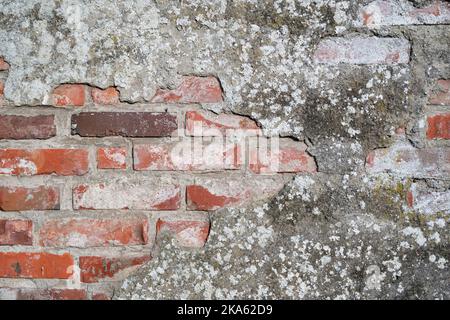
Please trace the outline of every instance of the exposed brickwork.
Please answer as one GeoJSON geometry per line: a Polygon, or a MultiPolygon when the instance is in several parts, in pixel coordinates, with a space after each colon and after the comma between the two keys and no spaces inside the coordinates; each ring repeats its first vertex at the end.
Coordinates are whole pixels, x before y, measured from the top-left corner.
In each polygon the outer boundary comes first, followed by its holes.
{"type": "Polygon", "coordinates": [[[18,187],[0,186],[0,210],[5,211],[16,211],[39,210],[55,210],[60,208],[60,202],[59,189],[55,187],[40,186],[38,187],[18,187]]]}
{"type": "Polygon", "coordinates": [[[118,181],[114,183],[103,183],[86,185],[86,184],[75,187],[73,191],[73,206],[75,210],[84,209],[123,209],[146,210],[177,210],[180,206],[181,193],[179,185],[162,180],[154,179],[145,179],[141,182],[131,181],[118,181]]]}
{"type": "Polygon", "coordinates": [[[0,115],[0,139],[47,139],[56,135],[56,127],[54,123],[54,115],[44,116],[29,116],[7,115],[0,115]]]}
{"type": "Polygon", "coordinates": [[[105,246],[128,245],[143,245],[148,243],[148,223],[146,219],[130,219],[62,219],[47,221],[39,230],[39,241],[41,246],[58,247],[88,247],[105,246]]]}
{"type": "Polygon", "coordinates": [[[195,136],[205,136],[232,135],[232,133],[238,134],[253,135],[261,135],[261,130],[255,122],[248,118],[236,115],[224,114],[219,114],[217,115],[211,112],[203,111],[190,111],[186,113],[186,135],[195,136]]]}
{"type": "Polygon", "coordinates": [[[57,0],[38,0],[41,6],[28,5],[26,0],[15,0],[1,7],[0,56],[0,299],[110,300],[123,279],[148,262],[159,261],[147,289],[154,286],[153,297],[264,298],[380,299],[413,298],[441,299],[448,297],[448,216],[450,210],[450,96],[449,50],[450,2],[442,0],[272,1],[116,1],[112,7],[105,0],[81,1],[75,6],[60,6],[57,0]]]}
{"type": "Polygon", "coordinates": [[[316,171],[314,159],[308,154],[306,144],[289,138],[281,139],[280,150],[272,150],[263,157],[258,155],[268,141],[278,141],[276,136],[269,140],[255,121],[247,117],[226,113],[215,113],[194,107],[180,108],[181,104],[222,102],[223,93],[218,79],[211,77],[184,77],[180,86],[172,90],[159,89],[151,102],[173,104],[168,111],[137,111],[104,112],[106,107],[124,108],[116,88],[112,87],[103,90],[83,84],[58,85],[49,99],[51,105],[68,107],[68,112],[61,116],[66,123],[70,120],[70,142],[66,142],[68,134],[66,124],[62,125],[55,114],[34,115],[0,115],[0,138],[9,143],[7,148],[0,149],[0,174],[6,177],[20,176],[24,185],[14,186],[6,184],[0,186],[0,211],[22,212],[33,215],[30,219],[0,219],[0,246],[25,246],[37,252],[0,252],[0,278],[73,279],[82,289],[51,287],[31,289],[1,288],[0,297],[12,297],[16,299],[47,299],[58,300],[99,299],[106,300],[111,298],[110,287],[102,287],[101,283],[115,283],[151,259],[151,246],[165,235],[171,238],[177,246],[194,250],[204,246],[209,236],[210,224],[207,214],[194,211],[210,211],[226,207],[242,207],[275,195],[287,180],[277,173],[289,174],[316,171]],[[17,140],[27,140],[36,145],[33,139],[47,139],[49,148],[9,147],[17,140]],[[28,185],[26,180],[35,175],[42,176],[43,185],[28,185]],[[35,218],[34,211],[60,210],[62,217],[40,213],[35,218]],[[76,180],[67,179],[67,186],[61,184],[60,176],[75,176],[76,180]],[[84,285],[94,283],[100,286],[90,293],[84,285]],[[82,107],[95,109],[81,113],[69,107],[82,107]],[[148,211],[161,212],[162,216],[149,219],[148,211]],[[63,251],[67,254],[40,252],[44,249],[63,251]],[[252,144],[256,137],[260,138],[260,143],[252,144]],[[264,178],[261,173],[275,175],[264,178]]]}
{"type": "Polygon", "coordinates": [[[212,170],[237,169],[241,163],[241,149],[239,145],[234,143],[225,143],[221,141],[204,142],[200,140],[186,139],[180,142],[174,142],[158,141],[151,144],[135,145],[134,150],[135,170],[193,170],[212,170]]]}
{"type": "Polygon", "coordinates": [[[109,280],[121,272],[125,272],[129,269],[135,268],[150,260],[152,258],[148,255],[135,257],[123,257],[112,258],[93,256],[84,256],[80,257],[81,281],[85,283],[92,283],[104,280],[109,280]]]}
{"type": "Polygon", "coordinates": [[[195,248],[199,247],[203,247],[208,237],[210,226],[209,222],[207,221],[170,220],[166,219],[159,219],[156,226],[158,235],[165,233],[169,233],[176,241],[179,246],[195,248]]]}
{"type": "Polygon", "coordinates": [[[120,95],[119,91],[115,88],[114,87],[110,87],[105,89],[104,90],[96,88],[92,88],[91,95],[93,102],[100,105],[113,105],[119,103],[119,99],[120,95]]]}
{"type": "Polygon", "coordinates": [[[87,137],[100,137],[113,136],[136,137],[154,137],[169,136],[178,128],[176,116],[168,113],[164,113],[112,112],[99,112],[97,113],[82,113],[72,116],[72,134],[87,137]]]}
{"type": "Polygon", "coordinates": [[[64,176],[75,175],[82,175],[88,172],[88,153],[86,149],[4,149],[0,149],[0,175],[32,175],[55,174],[64,176]]]}
{"type": "Polygon", "coordinates": [[[250,170],[256,173],[296,172],[316,172],[317,170],[315,162],[313,157],[306,153],[307,146],[303,143],[298,143],[289,139],[281,139],[274,141],[269,141],[265,138],[253,138],[250,143],[250,170]]]}
{"type": "Polygon", "coordinates": [[[186,196],[188,209],[193,210],[204,210],[208,211],[230,206],[239,207],[275,195],[281,189],[284,184],[283,180],[276,178],[255,178],[250,181],[241,179],[241,177],[234,177],[226,180],[222,179],[206,178],[200,178],[196,179],[195,183],[187,186],[186,196]]]}
{"type": "Polygon", "coordinates": [[[85,102],[85,88],[83,85],[73,84],[64,84],[55,88],[52,94],[52,103],[56,106],[72,106],[79,107],[84,106],[85,102]]]}
{"type": "Polygon", "coordinates": [[[32,221],[28,220],[10,220],[0,219],[0,245],[32,245],[32,221]]]}
{"type": "Polygon", "coordinates": [[[188,76],[184,77],[179,87],[175,89],[159,89],[151,101],[154,102],[177,103],[213,103],[222,101],[222,90],[218,79],[213,77],[202,77],[188,76]]]}
{"type": "MultiPolygon", "coordinates": [[[[35,107],[29,115],[4,98],[4,84],[11,70],[9,64],[0,57],[0,104],[8,111],[0,115],[0,175],[3,179],[0,188],[0,278],[10,280],[37,279],[36,288],[0,286],[0,298],[68,300],[109,300],[116,284],[151,259],[155,248],[166,240],[184,250],[204,250],[213,226],[212,211],[228,208],[244,208],[264,202],[278,194],[295,176],[302,202],[309,203],[312,198],[302,193],[320,176],[320,163],[313,153],[325,135],[311,136],[311,127],[296,127],[295,139],[283,134],[292,123],[281,119],[278,112],[290,113],[287,96],[295,96],[295,104],[306,106],[299,113],[316,127],[328,126],[328,118],[316,122],[306,101],[311,93],[299,87],[295,92],[274,80],[277,93],[259,89],[258,76],[251,76],[247,65],[242,71],[249,78],[241,84],[232,73],[226,83],[213,76],[186,75],[168,82],[177,85],[154,90],[154,83],[142,98],[134,102],[124,80],[116,76],[92,85],[68,74],[67,79],[78,79],[71,83],[52,84],[44,99],[37,102],[44,105],[42,113],[35,107]],[[241,104],[259,104],[259,94],[268,94],[270,103],[258,112],[248,112],[249,116],[238,115],[245,109],[228,108],[241,104]],[[231,83],[241,89],[226,97],[221,84],[228,90],[231,83]],[[265,128],[266,112],[277,118],[265,128]],[[240,94],[249,92],[252,101],[240,101],[240,94]],[[77,289],[67,286],[60,280],[69,280],[77,289]]],[[[450,178],[450,150],[446,140],[450,139],[450,82],[447,74],[432,70],[437,79],[428,79],[423,96],[426,103],[417,134],[422,141],[413,146],[405,137],[412,134],[408,122],[396,123],[389,138],[398,141],[373,150],[357,143],[346,144],[347,135],[359,137],[360,132],[349,127],[333,141],[326,141],[333,158],[345,163],[345,148],[361,154],[359,167],[351,173],[371,176],[386,175],[413,181],[398,196],[407,209],[424,214],[449,211],[449,190],[430,191],[420,179],[444,180],[450,178]]],[[[383,78],[395,77],[412,63],[410,57],[413,41],[400,33],[379,32],[375,37],[369,29],[450,23],[450,5],[441,1],[419,8],[409,3],[376,0],[364,3],[347,22],[354,27],[351,33],[343,32],[342,26],[335,26],[337,36],[325,35],[311,44],[307,61],[318,74],[330,69],[342,75],[345,68],[366,72],[372,68],[383,78]]],[[[332,105],[339,118],[339,108],[348,108],[348,114],[338,122],[345,127],[360,110],[353,110],[351,104],[340,106],[321,95],[328,90],[339,96],[339,90],[326,88],[314,83],[314,103],[324,110],[332,105]]],[[[364,103],[381,98],[375,108],[385,108],[391,97],[354,92],[348,87],[347,103],[358,96],[364,103]]],[[[255,49],[254,55],[270,55],[270,45],[255,49]]],[[[375,78],[362,85],[368,90],[377,84],[375,78]]],[[[319,208],[311,207],[311,214],[319,216],[319,208]]],[[[286,60],[285,54],[277,47],[281,57],[286,60]]],[[[286,69],[283,74],[300,72],[286,69]]],[[[7,87],[7,97],[14,96],[7,87]]],[[[275,74],[281,70],[269,70],[275,74]]],[[[347,170],[342,176],[347,179],[347,170]]]]}
{"type": "Polygon", "coordinates": [[[426,134],[428,139],[450,139],[450,113],[445,114],[439,114],[427,117],[427,130],[426,134]]]}
{"type": "Polygon", "coordinates": [[[73,273],[74,260],[72,256],[68,254],[60,254],[43,253],[7,252],[0,252],[0,278],[19,278],[42,279],[68,279],[73,273]]]}
{"type": "Polygon", "coordinates": [[[114,147],[116,148],[97,148],[97,168],[102,169],[126,169],[126,162],[127,152],[126,148],[114,147]]]}

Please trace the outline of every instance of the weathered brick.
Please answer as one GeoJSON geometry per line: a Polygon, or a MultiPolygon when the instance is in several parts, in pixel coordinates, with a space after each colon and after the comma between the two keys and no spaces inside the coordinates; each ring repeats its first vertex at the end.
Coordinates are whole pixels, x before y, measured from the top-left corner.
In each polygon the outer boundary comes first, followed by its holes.
{"type": "Polygon", "coordinates": [[[85,149],[24,149],[0,149],[0,174],[13,175],[31,175],[54,174],[65,176],[72,175],[82,175],[88,172],[88,151],[85,149]]]}
{"type": "Polygon", "coordinates": [[[16,211],[39,210],[55,210],[59,209],[60,204],[59,189],[54,187],[39,186],[37,187],[12,187],[0,186],[0,210],[5,211],[16,211]]]}
{"type": "Polygon", "coordinates": [[[179,185],[163,179],[150,178],[143,181],[125,181],[121,180],[107,183],[87,184],[77,186],[73,191],[73,203],[74,209],[123,209],[146,210],[175,210],[179,208],[181,195],[179,185]]]}
{"type": "Polygon", "coordinates": [[[9,69],[10,66],[9,65],[4,59],[5,58],[0,57],[0,71],[4,71],[9,69]]]}
{"type": "Polygon", "coordinates": [[[420,25],[424,24],[428,25],[435,24],[446,24],[450,22],[450,4],[442,1],[435,1],[434,3],[422,8],[416,8],[411,3],[404,1],[388,1],[378,0],[372,2],[360,10],[360,18],[357,24],[361,24],[369,27],[370,28],[379,28],[385,26],[414,25],[420,25]]]}
{"type": "Polygon", "coordinates": [[[187,220],[160,218],[157,222],[157,236],[164,233],[168,233],[174,238],[178,246],[185,247],[196,248],[203,247],[207,239],[209,234],[210,224],[208,221],[195,221],[187,220]]]}
{"type": "Polygon", "coordinates": [[[299,142],[288,139],[269,139],[261,137],[262,138],[251,138],[249,145],[249,169],[256,173],[296,172],[316,172],[317,168],[313,157],[306,152],[307,146],[303,142],[299,142]]]}
{"type": "Polygon", "coordinates": [[[0,115],[0,139],[47,139],[56,135],[56,127],[54,123],[54,115],[25,116],[13,115],[0,115]]]}
{"type": "Polygon", "coordinates": [[[19,289],[17,295],[17,300],[87,300],[87,294],[85,290],[81,289],[19,289]]]}
{"type": "Polygon", "coordinates": [[[176,115],[168,113],[132,112],[101,112],[95,113],[88,112],[72,115],[72,134],[77,135],[91,137],[117,136],[132,137],[153,137],[170,136],[178,127],[176,115]]]}
{"type": "Polygon", "coordinates": [[[212,141],[208,142],[201,139],[185,139],[175,142],[157,141],[151,143],[134,145],[134,170],[213,170],[236,169],[240,166],[241,160],[241,149],[238,144],[230,143],[226,143],[222,141],[212,141]]]}
{"type": "Polygon", "coordinates": [[[427,117],[427,131],[426,133],[427,139],[450,139],[450,112],[445,114],[438,114],[431,116],[427,117]]]}
{"type": "Polygon", "coordinates": [[[408,40],[400,38],[358,37],[348,38],[338,37],[325,39],[320,42],[314,54],[314,60],[319,63],[332,64],[346,63],[353,64],[387,64],[408,63],[409,59],[410,45],[408,40]]]}
{"type": "Polygon", "coordinates": [[[416,212],[423,214],[435,214],[439,213],[450,214],[450,191],[430,191],[430,189],[420,185],[413,183],[408,194],[408,205],[416,212]]]}
{"type": "Polygon", "coordinates": [[[241,207],[273,196],[278,193],[283,186],[285,182],[280,176],[266,177],[259,177],[250,179],[240,176],[238,177],[216,178],[196,178],[194,184],[187,186],[186,196],[187,198],[187,205],[189,210],[201,210],[206,211],[219,209],[225,207],[241,207]]]}
{"type": "Polygon", "coordinates": [[[32,245],[32,221],[28,220],[12,220],[0,219],[0,245],[32,245]]]}
{"type": "Polygon", "coordinates": [[[84,106],[85,100],[85,89],[84,85],[78,84],[64,84],[57,87],[53,90],[52,97],[52,103],[56,106],[84,106]]]}
{"type": "Polygon", "coordinates": [[[188,111],[186,114],[186,135],[195,136],[220,136],[224,135],[229,136],[250,136],[261,135],[261,131],[256,122],[246,117],[229,114],[216,114],[206,111],[188,111]]]}
{"type": "Polygon", "coordinates": [[[86,219],[56,219],[45,222],[39,229],[39,242],[41,246],[56,247],[88,247],[105,246],[128,245],[143,245],[148,243],[148,221],[144,218],[104,219],[86,219]]]}
{"type": "Polygon", "coordinates": [[[450,80],[446,80],[442,79],[437,81],[433,89],[429,94],[429,103],[435,105],[450,105],[450,80]]]}
{"type": "Polygon", "coordinates": [[[92,98],[94,103],[102,105],[111,105],[119,103],[119,98],[120,94],[118,90],[114,87],[110,87],[105,89],[104,90],[96,88],[92,88],[91,95],[92,98]]]}
{"type": "Polygon", "coordinates": [[[417,149],[407,143],[400,142],[388,148],[377,149],[369,153],[366,160],[366,167],[368,172],[373,174],[377,173],[386,172],[391,173],[397,176],[419,178],[439,178],[450,177],[450,149],[446,148],[437,148],[417,149]]]}
{"type": "Polygon", "coordinates": [[[85,283],[92,283],[104,280],[116,280],[119,278],[123,278],[138,267],[151,259],[151,255],[144,255],[135,257],[129,256],[113,257],[113,258],[94,256],[82,256],[79,258],[81,277],[81,281],[85,283]]]}
{"type": "Polygon", "coordinates": [[[101,292],[96,292],[92,294],[92,300],[111,300],[111,298],[112,294],[105,293],[101,292]]]}
{"type": "Polygon", "coordinates": [[[218,79],[214,77],[207,77],[185,76],[177,89],[158,89],[155,94],[155,95],[151,100],[151,102],[168,103],[215,103],[223,101],[222,94],[222,90],[218,79]]]}
{"type": "Polygon", "coordinates": [[[126,160],[127,152],[126,148],[120,147],[103,147],[97,149],[97,168],[102,169],[126,169],[126,160]]]}
{"type": "Polygon", "coordinates": [[[67,253],[61,255],[41,252],[37,253],[15,252],[0,252],[0,278],[13,278],[58,279],[67,279],[72,276],[74,269],[74,261],[72,256],[67,253]]]}

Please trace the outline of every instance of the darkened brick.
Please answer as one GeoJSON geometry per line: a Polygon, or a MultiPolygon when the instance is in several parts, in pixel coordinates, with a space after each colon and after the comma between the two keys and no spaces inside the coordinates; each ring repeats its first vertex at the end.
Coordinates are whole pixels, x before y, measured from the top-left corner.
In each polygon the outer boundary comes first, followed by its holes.
{"type": "Polygon", "coordinates": [[[100,112],[98,113],[87,112],[77,114],[72,116],[72,134],[89,137],[117,136],[132,137],[146,137],[169,136],[178,128],[176,115],[167,113],[133,112],[100,112]]]}
{"type": "Polygon", "coordinates": [[[46,139],[56,135],[56,128],[54,122],[54,115],[25,116],[13,115],[0,115],[0,139],[46,139]]]}

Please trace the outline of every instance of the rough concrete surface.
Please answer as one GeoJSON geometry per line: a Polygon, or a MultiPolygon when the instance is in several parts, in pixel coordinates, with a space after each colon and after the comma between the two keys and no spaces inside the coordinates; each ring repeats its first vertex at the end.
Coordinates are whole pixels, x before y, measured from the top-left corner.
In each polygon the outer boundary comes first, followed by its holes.
{"type": "MultiPolygon", "coordinates": [[[[114,295],[115,299],[217,299],[221,298],[352,299],[388,298],[393,299],[450,299],[449,199],[450,181],[447,171],[431,175],[414,176],[415,167],[398,170],[368,169],[366,157],[372,151],[402,143],[416,149],[449,147],[448,142],[424,140],[424,116],[427,112],[427,95],[437,79],[450,79],[450,18],[434,19],[397,18],[398,25],[387,19],[374,20],[383,25],[363,26],[360,19],[361,8],[374,1],[302,0],[203,0],[181,1],[170,0],[82,1],[2,0],[0,7],[0,55],[11,65],[4,89],[4,99],[17,106],[48,106],[52,89],[62,83],[84,83],[101,88],[113,86],[119,90],[121,101],[131,105],[150,102],[158,88],[176,88],[184,75],[216,76],[223,90],[224,103],[202,104],[205,109],[242,115],[256,120],[266,134],[287,137],[305,142],[317,165],[317,174],[299,173],[288,182],[280,193],[268,201],[260,201],[243,208],[229,208],[210,212],[211,230],[206,246],[200,249],[179,249],[170,238],[158,237],[152,260],[124,281],[114,295]],[[358,38],[357,47],[346,47],[339,62],[324,63],[314,55],[322,40],[336,38],[341,47],[350,39],[358,38]],[[375,55],[362,60],[349,55],[346,50],[356,51],[373,37],[392,39],[374,46],[385,54],[400,48],[401,56],[381,60],[375,55]],[[408,190],[411,186],[429,196],[414,206],[407,206],[408,190]]],[[[396,11],[427,7],[436,2],[395,0],[396,11]]]]}

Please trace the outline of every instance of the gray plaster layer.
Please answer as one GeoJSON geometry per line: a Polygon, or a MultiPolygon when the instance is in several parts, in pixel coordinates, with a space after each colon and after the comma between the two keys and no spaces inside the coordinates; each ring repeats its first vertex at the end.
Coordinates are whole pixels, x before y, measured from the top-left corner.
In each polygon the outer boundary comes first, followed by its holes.
{"type": "Polygon", "coordinates": [[[449,299],[449,261],[450,257],[448,223],[446,217],[433,216],[420,221],[415,214],[404,214],[399,201],[390,193],[392,180],[383,178],[369,179],[364,183],[358,178],[320,175],[296,177],[272,202],[258,207],[239,210],[225,210],[211,214],[211,234],[205,249],[198,251],[189,251],[176,248],[170,239],[162,238],[159,242],[159,254],[136,275],[127,279],[115,296],[119,299],[364,299],[388,298],[393,299],[449,299]]]}

